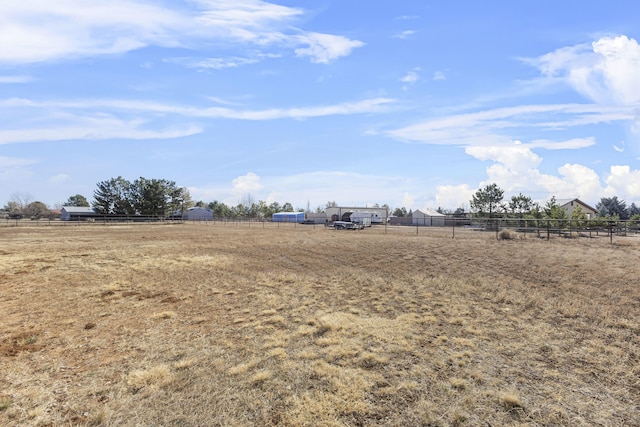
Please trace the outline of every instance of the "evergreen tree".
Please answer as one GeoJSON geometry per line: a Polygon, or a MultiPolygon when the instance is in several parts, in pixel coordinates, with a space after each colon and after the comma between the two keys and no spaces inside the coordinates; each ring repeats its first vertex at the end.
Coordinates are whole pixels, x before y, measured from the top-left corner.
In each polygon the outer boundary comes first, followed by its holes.
{"type": "Polygon", "coordinates": [[[282,211],[285,212],[294,212],[294,209],[292,204],[286,201],[282,207],[282,211]]]}
{"type": "Polygon", "coordinates": [[[565,210],[557,203],[555,196],[546,203],[543,210],[546,218],[551,219],[556,219],[560,220],[567,219],[567,214],[565,210]]]}
{"type": "Polygon", "coordinates": [[[596,208],[599,217],[614,218],[620,219],[622,220],[626,220],[630,218],[629,210],[627,209],[626,204],[623,200],[619,200],[616,196],[609,198],[603,198],[597,203],[596,208]]]}
{"type": "Polygon", "coordinates": [[[479,189],[472,197],[470,204],[471,209],[479,214],[479,216],[486,216],[491,217],[501,206],[504,194],[504,190],[499,187],[495,184],[486,185],[484,189],[479,189]]]}
{"type": "Polygon", "coordinates": [[[213,201],[208,204],[208,208],[212,210],[214,217],[219,218],[227,218],[231,216],[231,212],[228,206],[225,204],[221,202],[217,201],[213,201]]]}
{"type": "Polygon", "coordinates": [[[106,181],[99,182],[94,193],[93,208],[100,214],[127,215],[141,215],[164,216],[172,214],[176,211],[191,207],[193,203],[187,189],[182,187],[177,187],[174,181],[162,179],[148,179],[141,177],[132,183],[120,176],[106,181]]]}
{"type": "Polygon", "coordinates": [[[111,178],[110,180],[102,181],[97,184],[97,188],[94,192],[94,200],[92,204],[97,213],[102,214],[129,215],[135,214],[135,211],[130,201],[130,182],[119,176],[116,178],[111,178]]]}
{"type": "Polygon", "coordinates": [[[510,213],[520,217],[522,217],[526,214],[529,214],[536,205],[531,198],[520,193],[518,196],[512,196],[508,204],[508,208],[510,213]]]}
{"type": "Polygon", "coordinates": [[[403,208],[396,208],[393,212],[393,216],[398,217],[406,217],[407,215],[407,211],[405,207],[401,207],[403,208]]]}

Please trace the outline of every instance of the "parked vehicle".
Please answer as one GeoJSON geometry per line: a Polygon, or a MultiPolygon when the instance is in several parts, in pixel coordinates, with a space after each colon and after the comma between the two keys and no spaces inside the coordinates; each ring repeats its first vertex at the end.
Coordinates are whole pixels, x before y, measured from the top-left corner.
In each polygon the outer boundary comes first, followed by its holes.
{"type": "Polygon", "coordinates": [[[358,223],[347,221],[334,221],[332,224],[335,229],[338,230],[343,230],[347,229],[352,230],[360,230],[365,228],[365,225],[358,223]]]}
{"type": "Polygon", "coordinates": [[[381,216],[378,212],[358,211],[351,213],[350,220],[352,222],[362,223],[366,226],[371,226],[371,224],[382,224],[383,220],[381,216]]]}

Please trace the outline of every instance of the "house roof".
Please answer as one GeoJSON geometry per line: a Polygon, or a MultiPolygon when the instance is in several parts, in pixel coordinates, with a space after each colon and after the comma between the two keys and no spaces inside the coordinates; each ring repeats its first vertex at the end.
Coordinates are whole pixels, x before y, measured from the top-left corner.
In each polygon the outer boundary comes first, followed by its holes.
{"type": "Polygon", "coordinates": [[[424,209],[414,210],[413,214],[419,213],[425,216],[438,217],[442,217],[447,216],[434,210],[427,208],[424,209]]]}
{"type": "Polygon", "coordinates": [[[582,201],[577,198],[572,198],[574,199],[563,199],[557,200],[558,205],[562,207],[564,207],[568,205],[572,202],[576,202],[585,207],[595,212],[597,212],[597,210],[589,205],[582,201]]]}
{"type": "Polygon", "coordinates": [[[81,214],[94,214],[96,213],[94,209],[90,207],[85,207],[67,206],[63,206],[64,207],[60,210],[68,213],[81,214]]]}

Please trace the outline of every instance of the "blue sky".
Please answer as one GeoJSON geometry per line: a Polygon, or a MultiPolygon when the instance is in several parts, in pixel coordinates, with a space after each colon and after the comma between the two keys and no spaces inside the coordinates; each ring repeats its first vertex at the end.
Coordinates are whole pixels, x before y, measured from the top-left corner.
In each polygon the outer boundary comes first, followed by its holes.
{"type": "Polygon", "coordinates": [[[170,179],[189,189],[194,200],[221,201],[234,206],[249,195],[255,200],[292,204],[298,208],[325,206],[329,200],[342,205],[388,204],[393,208],[468,208],[472,193],[491,182],[503,187],[506,197],[523,193],[542,203],[554,196],[559,199],[578,197],[593,206],[603,197],[617,196],[629,203],[640,203],[640,3],[633,1],[431,1],[427,0],[371,1],[147,0],[5,0],[0,7],[0,206],[20,192],[53,206],[78,193],[91,199],[97,182],[119,176],[170,179]]]}

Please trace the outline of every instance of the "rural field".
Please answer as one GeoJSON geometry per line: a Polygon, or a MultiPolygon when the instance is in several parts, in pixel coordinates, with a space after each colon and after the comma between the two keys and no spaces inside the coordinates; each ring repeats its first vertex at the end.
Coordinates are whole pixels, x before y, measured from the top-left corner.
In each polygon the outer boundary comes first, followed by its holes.
{"type": "Polygon", "coordinates": [[[640,236],[616,237],[611,245],[608,237],[497,240],[495,233],[466,230],[443,231],[398,227],[385,234],[383,227],[357,231],[338,231],[317,227],[180,224],[172,225],[93,225],[58,227],[0,227],[0,425],[7,426],[527,426],[640,426],[640,236]]]}

